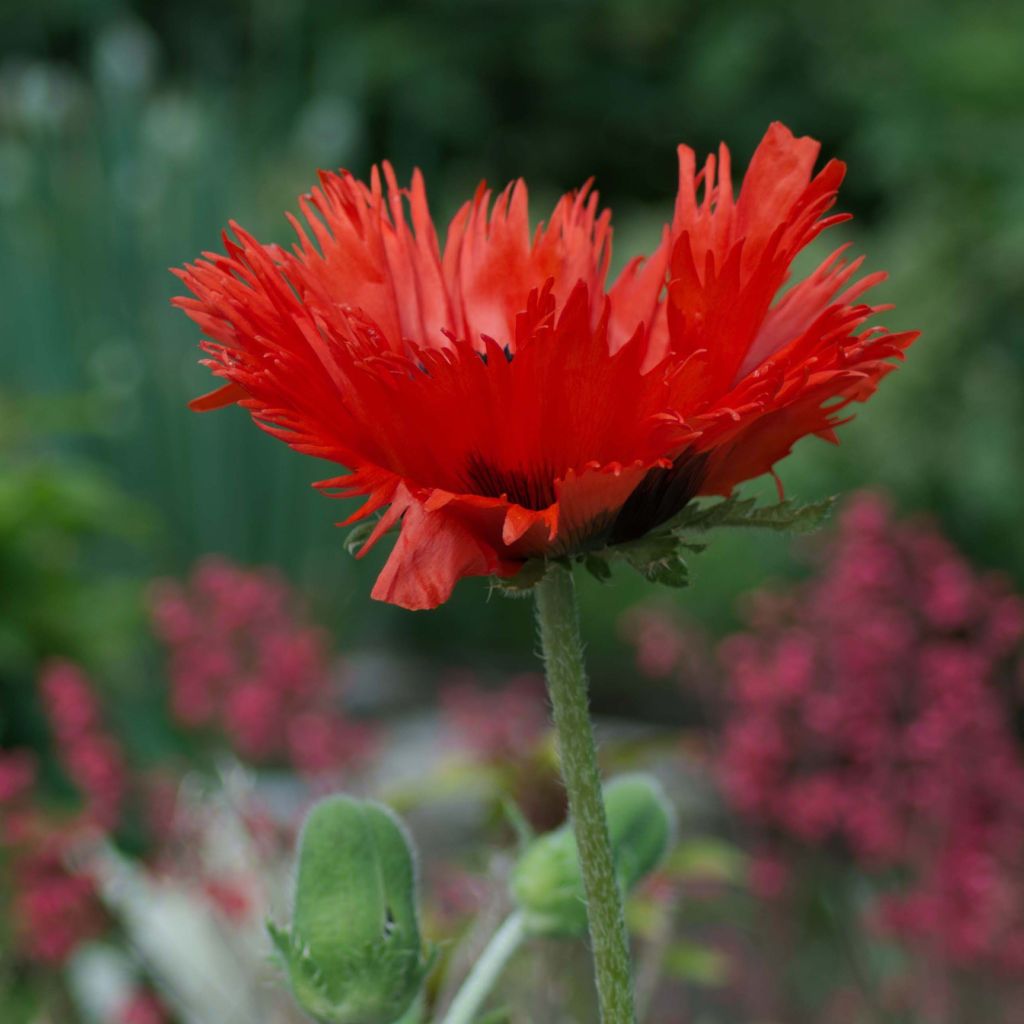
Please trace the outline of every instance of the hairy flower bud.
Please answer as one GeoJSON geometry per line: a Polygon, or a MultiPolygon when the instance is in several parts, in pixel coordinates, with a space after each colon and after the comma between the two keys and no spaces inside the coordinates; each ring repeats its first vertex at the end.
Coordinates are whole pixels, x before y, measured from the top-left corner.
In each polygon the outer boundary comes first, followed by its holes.
{"type": "Polygon", "coordinates": [[[420,938],[416,908],[416,876],[412,843],[394,813],[380,805],[335,795],[318,803],[309,814],[301,836],[292,925],[284,929],[269,924],[270,934],[288,970],[294,995],[300,1006],[322,1024],[396,1024],[417,997],[430,965],[420,938]]]}
{"type": "MultiPolygon", "coordinates": [[[[586,904],[575,838],[567,824],[534,840],[523,853],[513,872],[512,881],[513,896],[525,915],[527,928],[532,934],[573,937],[587,934],[586,904]]],[[[604,797],[617,879],[623,892],[627,892],[658,864],[669,849],[675,827],[674,812],[657,780],[645,773],[619,776],[604,787],[604,797]]]]}

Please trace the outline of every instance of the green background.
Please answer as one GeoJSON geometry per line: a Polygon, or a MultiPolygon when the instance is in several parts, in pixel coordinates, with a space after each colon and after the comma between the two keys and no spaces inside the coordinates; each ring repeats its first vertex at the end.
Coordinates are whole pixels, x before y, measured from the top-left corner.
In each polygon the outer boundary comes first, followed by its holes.
{"type": "MultiPolygon", "coordinates": [[[[306,588],[342,646],[387,646],[446,662],[527,665],[532,654],[530,604],[488,596],[484,582],[463,583],[450,605],[416,616],[367,599],[386,545],[357,565],[333,525],[345,511],[307,486],[333,471],[261,435],[237,409],[196,417],[184,404],[209,384],[196,362],[198,329],[167,304],[177,284],[166,270],[216,246],[227,219],[236,218],[266,241],[289,241],[283,214],[323,167],[346,166],[359,175],[386,156],[403,175],[422,167],[438,219],[444,222],[479,181],[527,177],[537,220],[557,195],[592,176],[616,215],[616,264],[651,246],[675,196],[675,144],[685,141],[704,153],[725,139],[741,169],[770,121],[780,119],[850,164],[840,206],[856,214],[807,256],[806,267],[847,238],[891,279],[876,294],[897,304],[885,325],[924,331],[908,362],[843,431],[839,450],[809,439],[778,469],[790,496],[807,500],[867,486],[885,487],[903,510],[931,513],[977,561],[1023,578],[1024,314],[1024,6],[1012,3],[674,3],[664,0],[565,2],[278,3],[274,2],[50,3],[3,6],[0,16],[0,480],[0,568],[4,569],[0,668],[17,673],[53,650],[110,662],[143,627],[132,596],[153,574],[183,574],[198,555],[216,550],[248,563],[275,563],[306,588]]],[[[798,571],[787,541],[729,536],[694,561],[695,588],[673,599],[718,632],[732,625],[736,595],[766,579],[798,571]]],[[[613,684],[622,662],[613,627],[620,610],[650,590],[621,573],[610,586],[584,589],[586,622],[602,706],[624,705],[613,684]]]]}

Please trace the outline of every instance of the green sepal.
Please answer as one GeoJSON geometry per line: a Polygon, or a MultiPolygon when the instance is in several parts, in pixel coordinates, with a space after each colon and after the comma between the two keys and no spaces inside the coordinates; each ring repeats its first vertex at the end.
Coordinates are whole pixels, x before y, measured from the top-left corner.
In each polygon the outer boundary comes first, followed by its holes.
{"type": "Polygon", "coordinates": [[[505,578],[501,577],[492,577],[493,588],[510,597],[529,596],[532,592],[533,588],[544,576],[548,570],[549,564],[547,560],[539,558],[527,560],[514,576],[505,578]]]}
{"type": "Polygon", "coordinates": [[[285,927],[267,924],[271,939],[289,974],[293,994],[300,1007],[322,1024],[397,1024],[419,994],[433,963],[420,938],[416,905],[416,872],[412,843],[394,813],[381,805],[336,795],[319,802],[308,815],[299,843],[299,858],[292,923],[285,927]]]}
{"type": "Polygon", "coordinates": [[[379,523],[379,519],[376,515],[360,522],[349,531],[344,540],[344,546],[347,553],[354,556],[362,549],[379,523]]]}
{"type": "Polygon", "coordinates": [[[583,559],[583,564],[585,568],[594,578],[603,583],[609,580],[612,575],[612,570],[607,559],[595,554],[587,554],[583,559]]]}
{"type": "MultiPolygon", "coordinates": [[[[524,914],[527,929],[531,934],[555,937],[581,937],[587,932],[586,904],[575,839],[571,825],[567,823],[558,829],[537,838],[524,851],[512,872],[511,885],[513,898],[524,914]]],[[[604,787],[604,798],[616,875],[624,895],[660,863],[671,846],[675,830],[675,813],[657,780],[645,773],[619,776],[604,787]]]]}

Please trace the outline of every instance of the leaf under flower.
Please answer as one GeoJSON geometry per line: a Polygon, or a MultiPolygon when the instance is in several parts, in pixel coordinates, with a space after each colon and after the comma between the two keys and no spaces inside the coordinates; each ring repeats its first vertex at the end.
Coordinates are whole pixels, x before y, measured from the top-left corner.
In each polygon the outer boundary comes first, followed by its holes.
{"type": "Polygon", "coordinates": [[[629,566],[650,581],[678,588],[688,586],[690,577],[684,553],[700,553],[707,544],[690,540],[687,534],[705,532],[721,528],[750,528],[801,534],[813,533],[827,521],[836,500],[833,496],[818,502],[802,504],[790,499],[772,505],[758,506],[755,498],[732,497],[709,504],[692,502],[676,517],[637,540],[607,547],[582,555],[577,559],[591,575],[603,583],[612,576],[611,563],[617,559],[625,560],[629,566]]]}

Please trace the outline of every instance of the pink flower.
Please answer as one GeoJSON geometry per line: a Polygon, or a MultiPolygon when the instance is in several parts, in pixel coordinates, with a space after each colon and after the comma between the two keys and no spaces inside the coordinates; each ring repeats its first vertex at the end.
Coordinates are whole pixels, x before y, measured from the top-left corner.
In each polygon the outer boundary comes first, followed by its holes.
{"type": "Polygon", "coordinates": [[[25,957],[40,964],[51,966],[60,966],[81,943],[98,935],[105,929],[106,921],[90,878],[70,872],[65,863],[65,838],[58,832],[51,832],[32,848],[16,851],[12,868],[15,895],[11,912],[17,949],[25,957]]]}
{"type": "Polygon", "coordinates": [[[55,734],[59,740],[68,741],[97,727],[99,716],[98,704],[92,692],[91,685],[83,670],[71,662],[55,659],[44,666],[39,682],[46,710],[55,734]]]}
{"type": "Polygon", "coordinates": [[[90,815],[95,823],[106,829],[112,829],[117,825],[128,786],[127,771],[120,745],[103,726],[100,703],[93,690],[91,680],[79,666],[67,661],[53,661],[44,666],[39,683],[44,705],[52,730],[61,764],[69,778],[85,799],[90,815]]]}
{"type": "Polygon", "coordinates": [[[176,721],[186,729],[201,729],[226,742],[237,755],[255,764],[286,763],[307,775],[331,775],[356,764],[369,750],[369,727],[351,722],[336,703],[340,672],[329,656],[324,632],[304,621],[297,598],[283,581],[270,571],[244,569],[216,556],[202,559],[185,585],[164,580],[151,589],[151,614],[154,631],[167,650],[171,711],[176,721]]]}
{"type": "Polygon", "coordinates": [[[119,1012],[116,1024],[164,1024],[168,1019],[162,1005],[154,994],[144,991],[138,991],[119,1012]]]}
{"type": "Polygon", "coordinates": [[[36,760],[34,754],[27,750],[14,750],[7,752],[0,752],[0,806],[14,802],[30,792],[35,783],[36,771],[36,760]]]}
{"type": "Polygon", "coordinates": [[[719,654],[728,678],[729,709],[718,768],[725,796],[762,837],[797,845],[841,848],[869,871],[898,867],[911,881],[879,902],[875,918],[881,927],[960,965],[1006,966],[1024,930],[1024,761],[1009,711],[1024,704],[1024,604],[1001,579],[977,574],[931,525],[894,522],[880,498],[868,495],[849,503],[817,576],[784,596],[755,600],[750,630],[723,643],[719,654]]]}

